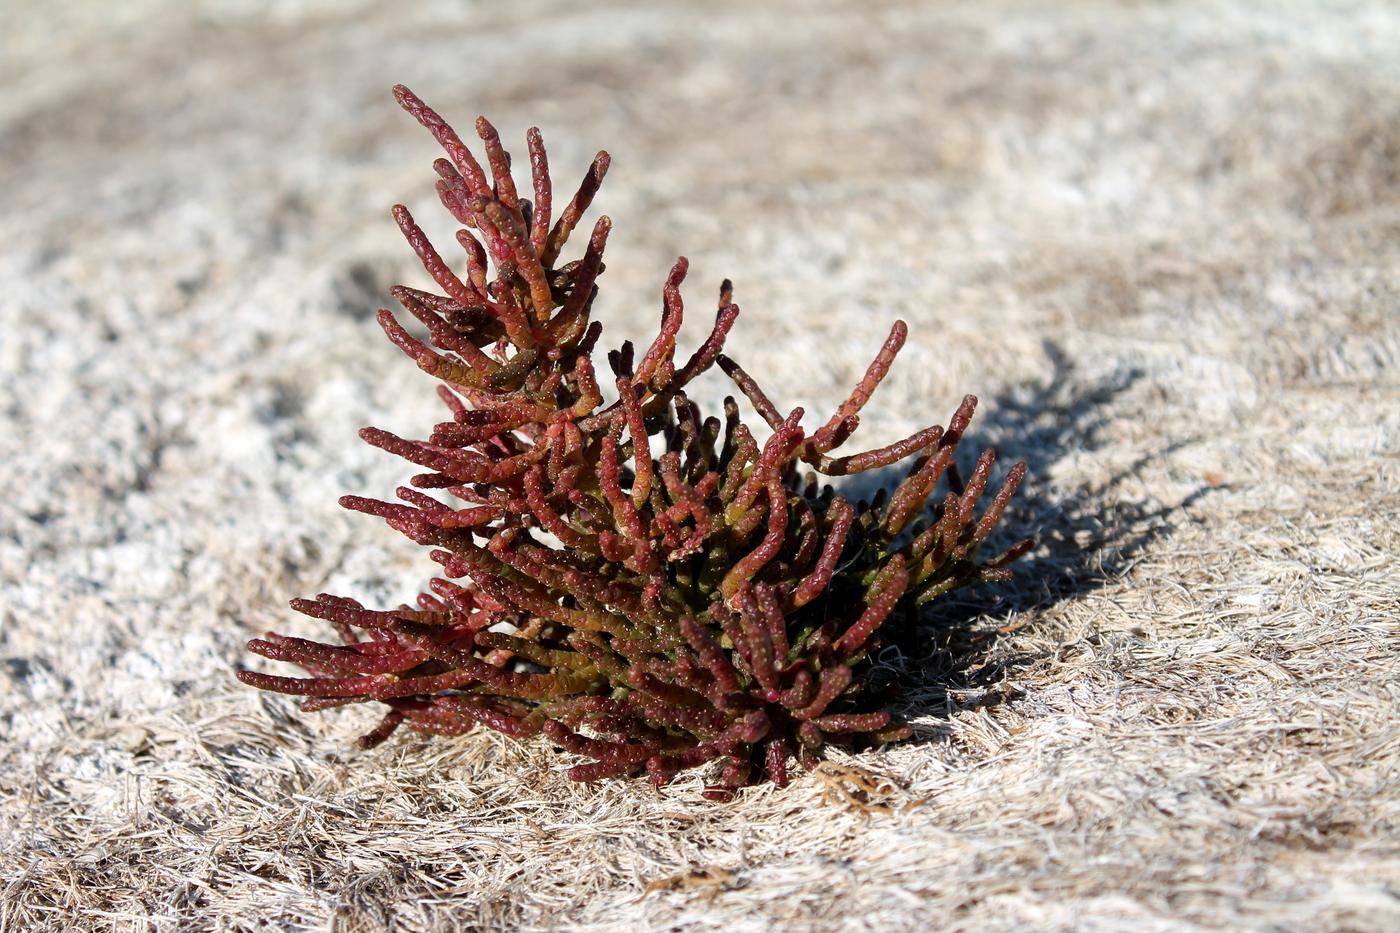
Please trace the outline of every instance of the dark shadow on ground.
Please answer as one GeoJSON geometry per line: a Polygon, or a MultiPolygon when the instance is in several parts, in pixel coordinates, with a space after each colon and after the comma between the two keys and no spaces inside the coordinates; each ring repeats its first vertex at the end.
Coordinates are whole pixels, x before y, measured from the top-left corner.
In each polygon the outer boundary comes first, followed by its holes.
{"type": "MultiPolygon", "coordinates": [[[[1014,648],[1014,635],[1008,635],[1006,623],[1014,615],[1018,629],[1033,630],[1039,615],[1057,604],[1105,586],[1125,573],[1153,542],[1170,533],[1186,516],[1186,509],[1211,487],[1203,485],[1180,502],[1168,504],[1127,498],[1124,487],[1154,460],[1167,456],[1190,440],[1173,441],[1143,453],[1128,467],[1072,486],[1050,482],[1058,462],[1103,447],[1103,430],[1112,418],[1113,402],[1142,379],[1141,371],[1126,370],[1087,383],[1058,346],[1047,343],[1046,350],[1055,370],[1049,380],[982,401],[957,457],[963,476],[968,476],[977,456],[986,446],[995,448],[1002,477],[1012,463],[1026,461],[1028,476],[981,553],[991,557],[1019,539],[1035,536],[1037,547],[1015,563],[1011,581],[977,585],[937,598],[914,624],[888,638],[878,656],[869,689],[890,694],[894,711],[907,720],[925,719],[917,726],[914,741],[932,741],[941,738],[948,730],[926,718],[945,719],[957,711],[998,705],[1015,695],[1001,685],[1007,672],[1030,664],[1041,656],[1014,648]],[[1010,651],[999,640],[1013,639],[1010,651]]],[[[839,489],[848,498],[871,498],[880,488],[893,489],[907,470],[898,466],[876,475],[858,474],[839,489]]]]}

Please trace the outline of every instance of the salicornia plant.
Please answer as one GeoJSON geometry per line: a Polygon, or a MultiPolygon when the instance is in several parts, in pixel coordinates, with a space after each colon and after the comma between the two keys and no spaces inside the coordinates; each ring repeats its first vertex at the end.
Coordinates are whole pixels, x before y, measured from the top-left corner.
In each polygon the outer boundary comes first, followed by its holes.
{"type": "Polygon", "coordinates": [[[889,742],[910,735],[863,687],[871,653],[891,627],[910,624],[919,607],[960,585],[1007,577],[1007,564],[1031,546],[1026,540],[983,562],[978,553],[1025,472],[1017,463],[980,515],[976,509],[990,478],[994,454],[985,451],[964,483],[952,460],[977,401],[966,396],[948,421],[876,450],[838,455],[907,336],[898,321],[852,394],[810,434],[800,408],[784,413],[722,348],[740,312],[726,280],[710,337],[681,362],[676,355],[687,261],[680,258],[665,281],[659,335],[639,354],[629,342],[606,355],[616,401],[606,403],[593,357],[602,326],[591,318],[610,220],[596,221],[582,258],[564,263],[560,255],[598,190],[610,158],[599,152],[571,200],[557,209],[540,132],[527,132],[531,191],[519,191],[497,132],[483,117],[475,125],[487,158],[484,166],[439,115],[401,85],[394,95],[447,152],[435,165],[439,198],[459,223],[466,274],[449,266],[402,205],[393,217],[442,294],[398,285],[391,294],[426,330],[426,342],[412,335],[387,309],[377,319],[391,341],[435,380],[449,416],[420,441],[367,427],[363,439],[424,468],[391,502],[346,495],[343,506],[373,515],[430,550],[441,570],[414,607],[378,611],[330,594],[292,602],[294,609],[335,625],[340,645],[271,634],[248,645],[253,652],[305,668],[305,679],[242,671],[245,684],[304,697],[309,711],[375,700],[388,710],[360,745],[371,747],[400,727],[453,736],[482,725],[518,737],[543,733],[558,746],[588,760],[569,771],[577,781],[643,773],[660,785],[682,770],[721,761],[712,795],[722,797],[762,775],[783,786],[791,757],[809,766],[829,741],[889,742]],[[761,443],[743,422],[734,398],[726,399],[722,417],[704,416],[685,390],[716,363],[734,382],[772,432],[761,443]],[[910,460],[909,469],[891,496],[852,503],[817,477],[846,476],[910,460]]]}

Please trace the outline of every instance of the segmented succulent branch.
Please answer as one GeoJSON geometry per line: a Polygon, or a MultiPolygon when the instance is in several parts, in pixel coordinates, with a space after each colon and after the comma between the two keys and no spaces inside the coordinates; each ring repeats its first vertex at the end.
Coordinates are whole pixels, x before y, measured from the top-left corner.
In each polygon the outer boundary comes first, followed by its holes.
{"type": "Polygon", "coordinates": [[[581,259],[561,263],[560,256],[608,170],[609,156],[600,151],[568,204],[556,211],[545,148],[537,129],[527,132],[531,192],[521,195],[497,132],[483,117],[475,125],[486,155],[484,167],[448,123],[402,85],[395,97],[436,139],[449,157],[435,161],[441,202],[459,223],[465,276],[444,261],[404,206],[393,207],[394,219],[442,294],[397,286],[391,294],[427,330],[427,343],[416,338],[386,309],[377,318],[390,340],[435,379],[450,416],[421,441],[366,427],[363,440],[425,468],[391,502],[346,495],[341,505],[376,517],[431,551],[441,570],[417,604],[383,612],[331,594],[292,601],[293,609],[333,624],[343,643],[327,644],[272,634],[248,643],[252,652],[303,667],[309,678],[240,671],[244,684],[305,697],[307,711],[376,700],[388,711],[359,745],[373,747],[403,725],[421,732],[456,736],[482,725],[519,738],[541,733],[585,761],[568,772],[577,781],[644,773],[660,785],[681,771],[718,760],[721,772],[707,793],[720,798],[763,776],[783,786],[792,758],[810,766],[828,741],[896,741],[911,732],[862,690],[870,656],[891,626],[910,621],[919,606],[965,583],[1004,579],[1029,540],[980,563],[978,552],[1025,473],[1018,463],[978,515],[994,458],[986,451],[965,483],[953,460],[977,400],[968,395],[949,419],[880,449],[837,455],[907,337],[898,321],[850,397],[814,432],[804,430],[802,408],[782,412],[722,347],[740,312],[725,281],[710,336],[681,363],[676,356],[687,261],[679,258],[664,285],[659,334],[640,355],[629,342],[606,356],[618,399],[606,405],[592,357],[602,326],[590,318],[611,221],[596,221],[581,259]],[[760,444],[728,397],[721,417],[704,417],[685,392],[689,383],[718,363],[772,431],[760,444]],[[852,503],[817,478],[858,473],[912,460],[893,495],[852,503]]]}

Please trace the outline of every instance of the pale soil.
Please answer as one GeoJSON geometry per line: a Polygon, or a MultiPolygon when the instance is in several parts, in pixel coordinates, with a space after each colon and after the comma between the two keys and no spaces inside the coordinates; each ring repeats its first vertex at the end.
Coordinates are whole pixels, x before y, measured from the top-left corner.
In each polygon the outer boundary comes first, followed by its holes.
{"type": "MultiPolygon", "coordinates": [[[[343,4],[232,4],[6,4],[0,19],[0,773],[0,925],[8,929],[561,927],[575,929],[1394,929],[1400,926],[1400,612],[1400,10],[1388,3],[1003,4],[731,3],[688,15],[652,3],[432,5],[405,18],[343,4]],[[959,657],[907,657],[916,741],[839,760],[886,779],[862,813],[813,776],[721,806],[701,799],[699,774],[655,794],[642,783],[568,784],[566,755],[486,734],[439,742],[402,735],[370,754],[352,748],[369,710],[298,716],[293,703],[236,684],[244,640],[267,629],[321,634],[285,602],[326,589],[386,606],[412,595],[433,566],[417,548],[334,504],[341,492],[384,496],[411,471],[353,436],[369,422],[413,436],[438,418],[430,382],[384,340],[371,318],[392,281],[424,284],[386,211],[404,199],[446,244],[451,230],[432,209],[432,143],[388,97],[402,80],[462,125],[487,112],[511,141],[540,124],[559,176],[572,179],[602,145],[615,160],[599,204],[616,222],[601,301],[609,343],[651,336],[663,274],[678,252],[692,260],[686,340],[699,339],[719,278],[731,275],[744,311],[731,346],[780,401],[826,417],[899,316],[913,336],[861,430],[870,447],[947,416],[965,391],[983,398],[973,438],[1030,463],[1033,478],[1005,526],[1043,538],[1012,583],[959,598],[943,618],[1014,630],[959,657]]],[[[701,394],[711,406],[728,390],[717,372],[701,394]]]]}

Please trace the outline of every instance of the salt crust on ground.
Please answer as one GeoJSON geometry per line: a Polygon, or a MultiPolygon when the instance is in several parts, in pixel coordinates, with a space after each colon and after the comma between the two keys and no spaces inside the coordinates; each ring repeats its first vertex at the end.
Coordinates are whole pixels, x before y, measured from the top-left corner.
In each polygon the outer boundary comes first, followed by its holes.
{"type": "MultiPolygon", "coordinates": [[[[1400,926],[1398,607],[1400,594],[1400,12],[1390,3],[1079,4],[731,3],[700,16],[647,4],[429,4],[406,16],[338,3],[205,5],[8,3],[0,14],[0,584],[0,928],[444,928],[463,927],[814,929],[1394,929],[1400,926]],[[437,418],[429,382],[382,339],[371,317],[392,281],[423,282],[386,214],[401,199],[451,234],[431,208],[430,141],[387,96],[403,80],[460,124],[487,112],[510,140],[539,123],[564,178],[604,144],[615,158],[601,204],[616,222],[601,306],[610,342],[650,335],[664,271],[679,252],[691,257],[689,341],[698,339],[719,278],[733,276],[745,313],[733,337],[736,354],[784,403],[823,413],[840,400],[896,316],[914,336],[862,429],[870,445],[947,416],[965,390],[983,398],[973,439],[1030,462],[1033,479],[1006,526],[1040,530],[1044,544],[1009,586],[968,594],[948,614],[1007,630],[953,663],[938,652],[905,660],[923,684],[908,703],[917,741],[838,760],[888,781],[854,808],[814,775],[719,806],[701,799],[699,774],[656,793],[641,783],[569,784],[566,755],[486,734],[446,742],[400,737],[366,755],[351,749],[369,710],[300,717],[291,702],[236,685],[245,640],[269,628],[316,634],[284,601],[326,589],[386,605],[410,597],[430,569],[423,553],[371,520],[338,512],[337,494],[385,495],[408,471],[353,437],[368,422],[412,435],[437,418]]],[[[727,390],[717,373],[702,399],[712,406],[727,390]]]]}

